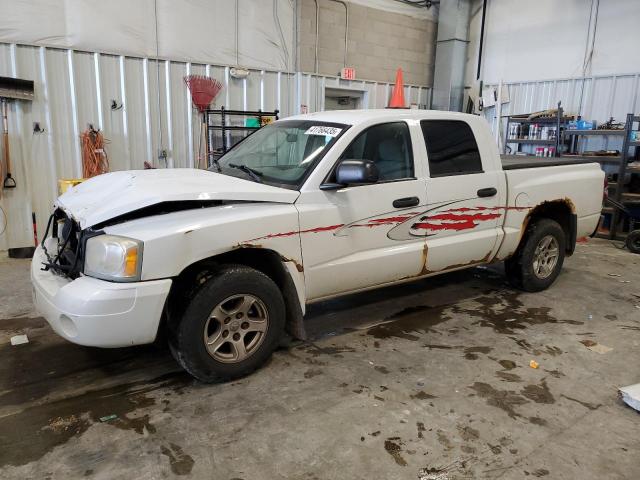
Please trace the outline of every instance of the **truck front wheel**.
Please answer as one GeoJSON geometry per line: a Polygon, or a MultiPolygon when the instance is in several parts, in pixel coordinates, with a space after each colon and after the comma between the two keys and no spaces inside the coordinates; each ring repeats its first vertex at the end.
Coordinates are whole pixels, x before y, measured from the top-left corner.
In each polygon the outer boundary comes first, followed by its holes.
{"type": "Polygon", "coordinates": [[[181,320],[171,330],[169,341],[172,353],[180,365],[192,375],[203,382],[232,379],[246,375],[262,365],[270,356],[276,347],[284,329],[285,319],[285,307],[281,292],[275,283],[260,271],[242,265],[232,265],[224,268],[201,285],[192,297],[181,320]]]}
{"type": "Polygon", "coordinates": [[[531,292],[541,291],[547,288],[555,281],[561,270],[564,261],[566,240],[563,229],[556,221],[549,219],[539,219],[529,225],[524,239],[514,256],[505,261],[505,270],[509,283],[517,288],[531,292]]]}

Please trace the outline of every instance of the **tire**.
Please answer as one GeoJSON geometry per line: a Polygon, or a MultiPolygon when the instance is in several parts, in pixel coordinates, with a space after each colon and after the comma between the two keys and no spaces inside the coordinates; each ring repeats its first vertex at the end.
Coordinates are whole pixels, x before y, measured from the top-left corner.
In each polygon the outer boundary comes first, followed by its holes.
{"type": "Polygon", "coordinates": [[[542,218],[529,225],[525,237],[514,256],[505,261],[505,273],[510,284],[516,288],[530,292],[535,292],[544,290],[551,286],[561,271],[565,256],[566,240],[564,232],[561,226],[553,220],[542,218]]]}
{"type": "Polygon", "coordinates": [[[630,252],[638,254],[640,252],[640,229],[636,230],[632,230],[627,236],[625,243],[630,252]]]}
{"type": "Polygon", "coordinates": [[[265,363],[277,346],[284,331],[285,321],[285,309],[283,297],[277,285],[266,275],[255,269],[239,265],[230,265],[224,267],[200,286],[191,297],[178,324],[172,325],[169,342],[173,356],[184,369],[200,381],[208,383],[233,379],[247,375],[265,363]]]}

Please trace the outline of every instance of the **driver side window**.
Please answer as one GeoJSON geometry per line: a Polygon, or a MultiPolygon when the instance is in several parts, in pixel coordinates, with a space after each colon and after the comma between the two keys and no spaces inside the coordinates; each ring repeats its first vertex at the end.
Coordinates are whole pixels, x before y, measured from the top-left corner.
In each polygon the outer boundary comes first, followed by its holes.
{"type": "Polygon", "coordinates": [[[414,167],[410,134],[408,126],[405,122],[392,122],[373,126],[360,133],[356,138],[346,149],[339,160],[352,159],[369,160],[375,163],[379,173],[380,182],[414,178],[414,167]]]}

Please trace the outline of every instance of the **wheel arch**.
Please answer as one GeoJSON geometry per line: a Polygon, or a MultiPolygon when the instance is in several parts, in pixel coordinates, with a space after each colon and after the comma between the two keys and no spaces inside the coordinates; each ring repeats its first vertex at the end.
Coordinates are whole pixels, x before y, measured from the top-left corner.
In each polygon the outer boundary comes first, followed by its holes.
{"type": "Polygon", "coordinates": [[[197,290],[198,285],[215,275],[224,265],[237,264],[253,268],[263,273],[273,280],[281,291],[284,299],[286,315],[285,324],[286,331],[292,336],[299,339],[306,339],[306,334],[303,321],[304,305],[299,299],[304,297],[303,286],[297,286],[286,264],[292,262],[296,270],[302,274],[302,266],[294,261],[283,257],[275,251],[270,249],[252,246],[234,248],[227,252],[200,260],[184,268],[178,276],[174,277],[165,308],[165,313],[163,317],[164,326],[170,328],[177,323],[190,299],[197,290]]]}
{"type": "Polygon", "coordinates": [[[519,249],[524,242],[527,228],[536,221],[543,218],[554,220],[560,225],[564,232],[566,241],[565,244],[565,251],[567,256],[571,256],[575,250],[577,230],[577,217],[574,204],[569,198],[543,202],[539,204],[530,211],[526,218],[523,226],[524,234],[521,239],[519,249]]]}

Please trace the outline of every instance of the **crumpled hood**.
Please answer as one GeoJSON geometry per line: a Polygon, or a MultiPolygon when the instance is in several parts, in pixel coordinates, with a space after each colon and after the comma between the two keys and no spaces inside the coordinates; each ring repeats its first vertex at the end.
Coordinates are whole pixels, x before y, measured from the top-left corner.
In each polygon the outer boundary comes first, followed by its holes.
{"type": "Polygon", "coordinates": [[[77,221],[83,229],[133,211],[163,202],[202,200],[249,201],[283,203],[293,203],[299,195],[297,191],[280,188],[202,170],[177,168],[179,169],[156,169],[114,172],[92,178],[70,189],[57,200],[56,204],[77,221]]]}

